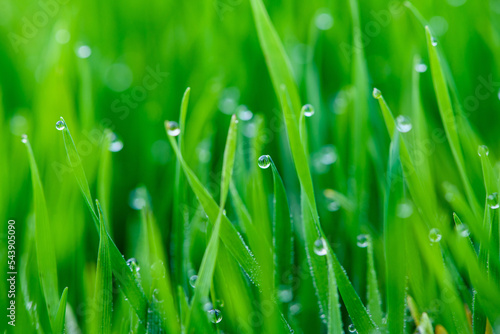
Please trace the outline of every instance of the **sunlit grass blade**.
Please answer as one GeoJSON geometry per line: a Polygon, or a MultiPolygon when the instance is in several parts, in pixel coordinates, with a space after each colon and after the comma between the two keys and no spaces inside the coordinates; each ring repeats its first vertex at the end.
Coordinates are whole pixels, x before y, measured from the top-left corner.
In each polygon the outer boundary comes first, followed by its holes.
{"type": "Polygon", "coordinates": [[[387,323],[389,333],[400,333],[404,331],[405,324],[406,280],[406,272],[405,245],[404,241],[405,237],[405,221],[397,216],[398,206],[404,197],[403,181],[400,179],[403,173],[399,156],[399,132],[395,131],[392,141],[388,167],[388,178],[386,192],[384,215],[385,252],[386,264],[387,306],[387,323]]]}
{"type": "Polygon", "coordinates": [[[102,212],[99,202],[96,199],[96,205],[99,214],[100,230],[100,238],[96,274],[94,296],[94,305],[99,305],[92,320],[92,332],[101,334],[111,333],[111,323],[112,301],[112,273],[109,249],[109,242],[102,212]]]}
{"type": "Polygon", "coordinates": [[[479,216],[479,206],[468,177],[466,173],[465,163],[457,129],[457,125],[450,97],[448,91],[446,80],[440,61],[437,49],[437,41],[431,34],[429,27],[426,25],[426,36],[433,82],[441,117],[451,150],[461,178],[470,206],[475,214],[479,216]]]}
{"type": "MultiPolygon", "coordinates": [[[[242,267],[247,274],[256,285],[260,284],[260,268],[252,253],[247,247],[239,236],[235,228],[224,214],[221,219],[220,237],[229,251],[232,255],[242,267]]],[[[210,222],[216,222],[219,212],[219,207],[209,193],[186,163],[173,136],[168,135],[169,141],[180,162],[189,183],[198,200],[209,218],[210,222]]]]}
{"type": "Polygon", "coordinates": [[[35,212],[35,242],[40,283],[46,303],[47,312],[53,329],[59,304],[58,289],[58,283],[56,257],[52,240],[48,215],[44,192],[42,186],[40,176],[31,145],[26,135],[24,135],[22,140],[26,147],[29,159],[33,191],[35,212]]]}
{"type": "Polygon", "coordinates": [[[63,291],[60,301],[56,316],[54,323],[54,333],[64,334],[65,330],[65,326],[66,306],[68,290],[67,286],[63,291]]]}
{"type": "MultiPolygon", "coordinates": [[[[111,238],[106,234],[108,238],[109,253],[112,269],[114,275],[120,283],[120,287],[142,323],[145,323],[147,301],[142,290],[137,285],[133,275],[122,255],[111,238]]],[[[100,234],[99,219],[94,208],[90,191],[80,157],[77,151],[72,137],[67,125],[62,118],[56,126],[62,130],[65,147],[70,165],[73,169],[78,184],[89,209],[98,233],[100,234]]]]}
{"type": "Polygon", "coordinates": [[[418,332],[424,334],[434,334],[434,332],[432,324],[430,319],[427,313],[424,312],[421,317],[420,321],[420,325],[418,327],[418,332]]]}

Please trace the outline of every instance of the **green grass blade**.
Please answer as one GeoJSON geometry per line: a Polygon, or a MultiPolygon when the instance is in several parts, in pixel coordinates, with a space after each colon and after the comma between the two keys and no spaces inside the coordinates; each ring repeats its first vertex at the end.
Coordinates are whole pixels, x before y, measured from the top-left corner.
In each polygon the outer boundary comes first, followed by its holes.
{"type": "Polygon", "coordinates": [[[399,132],[395,131],[391,145],[388,170],[388,181],[386,191],[384,221],[386,272],[388,328],[389,333],[400,333],[404,332],[405,322],[406,280],[405,237],[405,233],[404,220],[398,217],[397,213],[399,202],[403,199],[404,195],[403,183],[399,179],[403,174],[401,164],[399,157],[399,132]]]}
{"type": "Polygon", "coordinates": [[[58,289],[58,283],[56,257],[54,247],[50,230],[50,226],[45,198],[38,169],[30,143],[26,135],[22,140],[26,147],[29,159],[33,191],[35,212],[35,240],[38,268],[40,283],[46,303],[47,311],[51,323],[53,328],[59,304],[58,289]]]}
{"type": "MultiPolygon", "coordinates": [[[[113,241],[108,234],[109,254],[114,275],[120,283],[120,287],[142,323],[146,324],[146,314],[147,300],[142,290],[137,285],[132,272],[127,265],[125,260],[113,241]]],[[[92,216],[97,231],[100,235],[99,219],[95,211],[92,203],[92,199],[85,174],[80,157],[77,151],[72,137],[67,125],[61,117],[61,123],[65,147],[70,165],[71,165],[81,191],[92,216]]]]}
{"type": "Polygon", "coordinates": [[[286,275],[293,262],[293,237],[289,206],[287,197],[283,182],[277,168],[270,157],[273,175],[274,189],[273,235],[274,274],[275,285],[276,291],[291,291],[291,278],[286,275]]]}
{"type": "Polygon", "coordinates": [[[285,52],[284,48],[264,6],[262,0],[251,0],[252,11],[261,46],[266,59],[267,66],[269,70],[275,91],[278,97],[280,96],[281,86],[286,85],[291,100],[292,108],[296,118],[298,119],[301,107],[299,94],[291,68],[290,62],[285,52]]]}
{"type": "MultiPolygon", "coordinates": [[[[239,236],[235,228],[224,214],[221,218],[221,224],[220,237],[229,251],[241,266],[254,283],[258,285],[260,282],[260,269],[258,264],[253,255],[239,236]]],[[[192,189],[199,201],[208,217],[211,222],[216,222],[219,212],[219,207],[211,196],[207,189],[203,186],[192,170],[188,166],[183,157],[174,138],[168,135],[169,141],[180,162],[189,183],[192,189]]]]}
{"type": "Polygon", "coordinates": [[[460,176],[465,189],[469,204],[476,215],[479,215],[480,210],[468,177],[466,173],[465,163],[457,129],[457,125],[450,97],[448,91],[446,79],[442,68],[437,49],[437,42],[431,34],[429,27],[426,25],[426,36],[433,82],[441,117],[455,162],[459,171],[460,176]]]}
{"type": "Polygon", "coordinates": [[[99,305],[92,320],[92,328],[94,333],[101,333],[105,334],[111,332],[112,302],[112,273],[109,246],[109,242],[101,208],[99,203],[96,199],[96,206],[99,212],[100,232],[100,238],[96,274],[94,296],[94,305],[99,305]]]}
{"type": "Polygon", "coordinates": [[[224,208],[227,197],[229,186],[234,164],[234,160],[236,148],[237,130],[237,122],[236,115],[233,115],[230,123],[223,160],[221,184],[220,206],[218,215],[208,244],[203,257],[200,268],[193,299],[191,311],[187,316],[186,325],[187,332],[190,333],[192,329],[192,321],[200,321],[195,312],[207,312],[202,304],[206,303],[212,282],[217,256],[219,244],[219,235],[224,208]]]}
{"type": "Polygon", "coordinates": [[[373,320],[378,327],[382,325],[383,312],[382,314],[382,304],[381,297],[378,285],[377,274],[375,269],[374,254],[374,248],[372,236],[368,235],[367,256],[367,284],[368,306],[368,310],[373,320]]]}
{"type": "Polygon", "coordinates": [[[113,235],[111,227],[111,222],[109,212],[110,202],[110,193],[112,178],[112,161],[111,152],[109,148],[111,144],[112,132],[106,129],[103,134],[98,171],[97,193],[97,197],[100,198],[100,202],[103,210],[103,214],[104,220],[106,224],[106,229],[110,235],[113,235]]]}
{"type": "Polygon", "coordinates": [[[68,290],[67,286],[63,291],[60,301],[56,317],[54,324],[54,333],[64,334],[65,330],[65,324],[66,306],[68,290]]]}

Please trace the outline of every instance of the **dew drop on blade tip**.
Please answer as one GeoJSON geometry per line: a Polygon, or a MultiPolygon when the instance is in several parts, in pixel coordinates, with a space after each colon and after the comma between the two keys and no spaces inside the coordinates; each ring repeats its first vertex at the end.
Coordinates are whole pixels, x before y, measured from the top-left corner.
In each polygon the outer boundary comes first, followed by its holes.
{"type": "Polygon", "coordinates": [[[263,169],[267,169],[270,165],[271,163],[271,159],[269,155],[263,155],[259,157],[258,162],[259,167],[263,169]]]}
{"type": "Polygon", "coordinates": [[[382,95],[381,91],[379,89],[375,88],[373,88],[373,90],[372,94],[375,99],[380,99],[382,95]]]}
{"type": "Polygon", "coordinates": [[[177,136],[179,135],[181,131],[178,123],[174,121],[169,121],[167,124],[167,131],[168,135],[173,136],[177,136]]]}
{"type": "Polygon", "coordinates": [[[303,116],[309,117],[313,116],[315,112],[314,108],[311,104],[307,104],[303,106],[301,111],[305,115],[303,116]]]}

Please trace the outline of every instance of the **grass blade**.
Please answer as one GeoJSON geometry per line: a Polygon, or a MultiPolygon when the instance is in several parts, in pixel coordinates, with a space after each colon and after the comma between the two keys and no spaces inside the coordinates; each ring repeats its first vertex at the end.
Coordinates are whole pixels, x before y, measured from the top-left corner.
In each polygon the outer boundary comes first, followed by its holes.
{"type": "Polygon", "coordinates": [[[383,317],[381,296],[380,294],[374,260],[374,249],[373,240],[371,236],[367,235],[368,239],[367,250],[367,283],[368,305],[368,311],[376,325],[381,326],[383,317]]]}
{"type": "Polygon", "coordinates": [[[186,325],[187,332],[191,333],[192,320],[199,321],[196,312],[202,311],[210,311],[203,309],[207,299],[212,282],[219,245],[219,235],[223,212],[229,190],[229,186],[234,164],[234,160],[236,148],[237,130],[237,122],[236,115],[233,115],[229,128],[223,160],[221,186],[221,192],[219,212],[208,244],[203,257],[201,264],[197,281],[191,309],[187,316],[186,325]]]}
{"type": "Polygon", "coordinates": [[[98,257],[96,273],[95,286],[94,305],[97,305],[98,307],[94,316],[92,324],[93,332],[98,333],[106,334],[111,332],[112,293],[112,274],[109,247],[109,242],[102,212],[99,202],[96,199],[96,206],[99,212],[100,232],[100,237],[98,257]]]}
{"type": "MultiPolygon", "coordinates": [[[[108,238],[109,253],[112,269],[114,275],[120,283],[120,287],[142,323],[146,324],[146,314],[147,300],[142,290],[137,285],[132,272],[127,265],[125,260],[111,238],[106,234],[108,238]]],[[[99,220],[92,203],[92,199],[85,174],[80,157],[77,151],[72,137],[67,125],[62,118],[57,125],[63,133],[63,138],[70,165],[73,169],[78,184],[89,209],[98,233],[100,234],[99,220]]]]}
{"type": "Polygon", "coordinates": [[[403,198],[404,194],[403,183],[399,178],[403,175],[401,164],[399,157],[399,132],[395,131],[391,145],[388,170],[388,180],[386,192],[384,216],[385,249],[386,267],[387,311],[388,317],[387,321],[389,333],[400,333],[404,332],[405,323],[406,279],[406,274],[405,243],[403,242],[405,233],[404,220],[398,217],[397,212],[399,203],[403,198]]]}
{"type": "Polygon", "coordinates": [[[65,324],[66,306],[68,290],[67,286],[63,291],[60,301],[56,317],[54,324],[54,333],[58,333],[63,334],[64,332],[65,324]]]}
{"type": "Polygon", "coordinates": [[[58,283],[56,257],[51,235],[48,215],[45,198],[35,158],[29,140],[25,134],[22,140],[26,147],[29,159],[33,191],[35,212],[35,240],[38,268],[40,283],[46,303],[47,311],[53,330],[56,328],[54,327],[59,304],[58,291],[58,283]]]}

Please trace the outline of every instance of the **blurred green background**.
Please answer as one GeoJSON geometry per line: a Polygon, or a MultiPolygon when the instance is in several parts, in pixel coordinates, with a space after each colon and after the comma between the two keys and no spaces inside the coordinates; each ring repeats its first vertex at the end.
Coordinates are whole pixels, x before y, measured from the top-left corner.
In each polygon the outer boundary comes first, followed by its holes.
{"type": "MultiPolygon", "coordinates": [[[[81,156],[92,193],[103,202],[113,239],[127,259],[136,255],[140,225],[136,188],[146,186],[167,253],[175,253],[171,244],[174,205],[175,157],[165,135],[164,120],[178,120],[181,97],[187,86],[192,88],[185,137],[187,162],[217,199],[223,148],[231,113],[240,116],[239,168],[235,173],[236,183],[246,197],[251,197],[249,178],[262,180],[264,199],[249,204],[252,215],[271,218],[272,179],[257,168],[257,157],[269,153],[282,173],[295,221],[299,215],[299,187],[288,146],[280,109],[258,38],[248,0],[160,1],[0,0],[0,207],[2,246],[6,237],[6,220],[16,219],[18,261],[28,254],[33,207],[29,160],[20,135],[27,134],[31,141],[44,188],[58,266],[59,287],[69,286],[68,302],[75,308],[92,295],[98,238],[68,163],[61,135],[55,128],[56,120],[64,116],[81,156]],[[108,127],[115,135],[110,154],[102,145],[103,131],[108,127]],[[98,169],[104,159],[110,159],[108,169],[98,169]]],[[[288,54],[303,103],[313,103],[317,112],[308,122],[311,164],[324,230],[364,301],[364,275],[357,275],[355,262],[366,261],[351,242],[345,216],[324,199],[323,190],[331,188],[348,194],[353,174],[349,159],[354,101],[365,98],[370,112],[365,126],[370,131],[364,144],[371,158],[363,171],[368,181],[362,227],[376,237],[382,232],[382,193],[379,187],[388,156],[389,139],[378,107],[371,95],[373,85],[380,89],[396,114],[407,114],[411,108],[411,87],[416,55],[428,66],[424,30],[411,12],[398,1],[359,1],[361,31],[353,29],[349,1],[264,1],[267,9],[288,54]],[[362,49],[365,55],[370,87],[361,96],[353,95],[354,72],[353,54],[362,49]],[[364,46],[353,45],[353,33],[363,35],[364,46]]],[[[499,151],[500,69],[500,0],[425,0],[414,4],[428,20],[448,61],[464,111],[483,144],[488,144],[492,157],[499,151]]],[[[317,332],[322,328],[310,278],[306,273],[296,290],[302,292],[301,311],[297,313],[298,327],[317,332]]],[[[420,66],[422,103],[426,111],[429,133],[436,129],[436,138],[443,136],[430,73],[420,66]]],[[[440,179],[460,184],[446,141],[432,140],[432,164],[440,179]]],[[[192,229],[190,261],[195,272],[204,253],[204,224],[197,220],[192,229]]],[[[467,161],[476,194],[483,196],[480,160],[467,161]]],[[[6,291],[5,247],[1,246],[0,291],[6,291]]],[[[297,271],[304,270],[304,254],[298,237],[296,259],[297,271]]],[[[27,295],[18,281],[18,305],[27,304],[27,295]]],[[[193,217],[198,207],[191,192],[186,203],[193,217]]],[[[186,286],[185,278],[171,267],[174,283],[186,286]]],[[[33,331],[30,320],[20,324],[19,334],[33,331]]],[[[26,310],[18,306],[18,319],[29,319],[26,310]]],[[[5,309],[7,300],[2,294],[0,308],[5,309]]],[[[86,316],[74,310],[79,323],[86,316]]],[[[374,250],[383,259],[381,246],[374,250]]],[[[440,189],[440,202],[447,206],[440,189]]],[[[7,328],[3,319],[0,328],[7,328]]]]}

